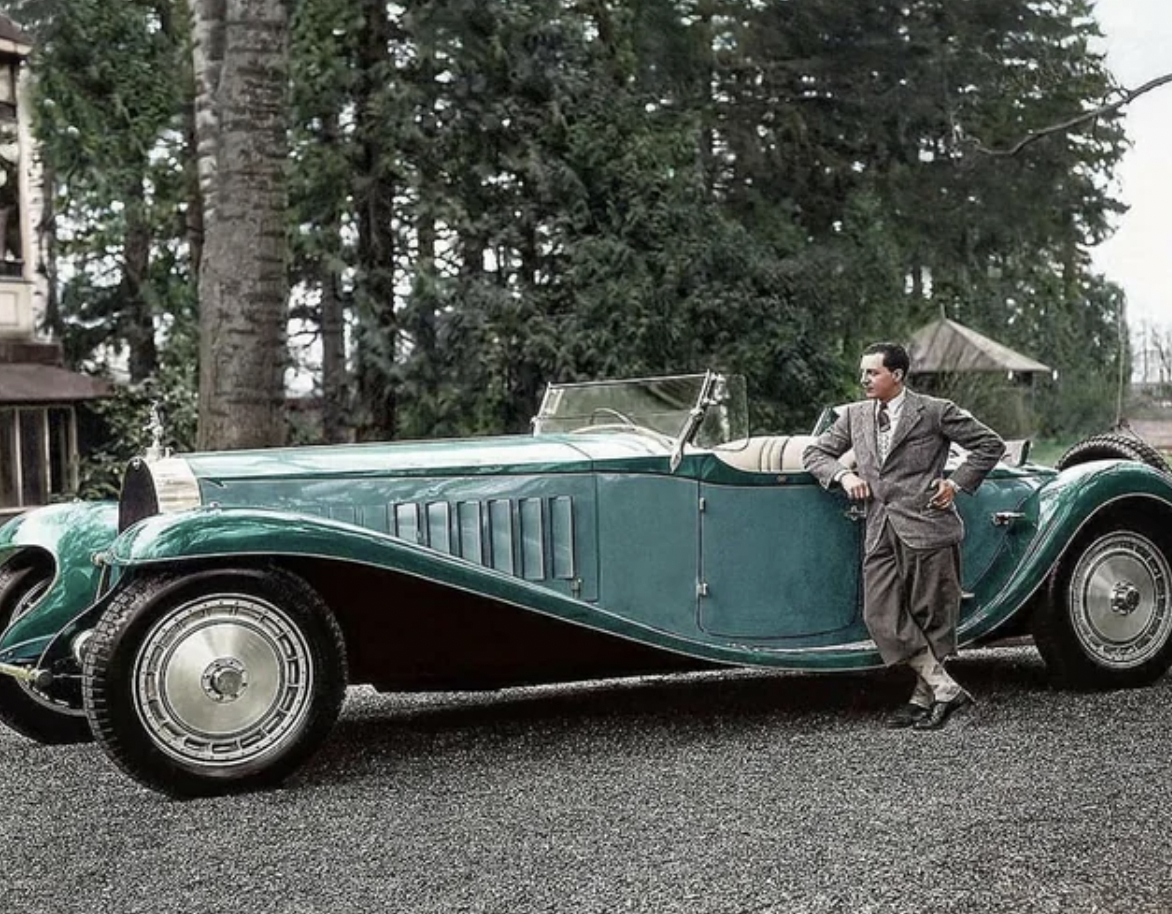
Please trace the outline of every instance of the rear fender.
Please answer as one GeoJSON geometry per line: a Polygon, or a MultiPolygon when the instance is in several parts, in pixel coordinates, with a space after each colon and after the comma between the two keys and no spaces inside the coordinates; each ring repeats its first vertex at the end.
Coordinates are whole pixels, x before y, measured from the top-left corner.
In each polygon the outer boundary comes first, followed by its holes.
{"type": "Polygon", "coordinates": [[[1022,507],[1025,518],[1018,535],[1033,535],[1021,560],[1002,588],[967,622],[963,638],[968,641],[986,634],[1025,605],[1041,587],[1085,528],[1110,512],[1132,508],[1138,517],[1163,516],[1172,530],[1172,478],[1141,463],[1120,460],[1090,462],[1064,470],[1040,487],[1022,507]]]}

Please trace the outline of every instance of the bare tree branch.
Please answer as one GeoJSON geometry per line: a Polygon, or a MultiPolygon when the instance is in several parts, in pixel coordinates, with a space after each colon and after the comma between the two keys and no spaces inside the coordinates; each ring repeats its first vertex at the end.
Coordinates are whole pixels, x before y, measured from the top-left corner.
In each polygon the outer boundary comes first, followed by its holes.
{"type": "Polygon", "coordinates": [[[1010,147],[997,149],[986,147],[978,141],[972,141],[975,149],[980,152],[995,156],[1012,156],[1046,136],[1063,132],[1084,123],[1115,112],[1119,110],[1140,96],[1172,81],[1172,72],[1153,79],[1133,90],[1121,89],[1119,98],[1115,100],[1061,122],[1031,131],[1010,147]]]}

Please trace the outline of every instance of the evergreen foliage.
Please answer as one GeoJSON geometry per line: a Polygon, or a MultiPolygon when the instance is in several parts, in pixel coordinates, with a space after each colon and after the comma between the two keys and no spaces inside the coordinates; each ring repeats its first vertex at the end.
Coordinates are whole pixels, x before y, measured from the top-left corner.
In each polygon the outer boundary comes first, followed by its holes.
{"type": "Polygon", "coordinates": [[[176,76],[186,37],[174,28],[168,5],[150,0],[60,0],[57,11],[41,26],[32,65],[35,72],[35,128],[42,145],[52,212],[53,253],[65,269],[58,274],[58,307],[49,316],[51,328],[63,340],[72,362],[125,360],[133,383],[148,379],[159,367],[158,345],[166,346],[167,331],[194,315],[183,250],[184,164],[183,136],[177,124],[185,86],[176,76]]]}
{"type": "MultiPolygon", "coordinates": [[[[523,431],[547,381],[718,368],[747,375],[757,430],[807,428],[822,404],[854,395],[858,351],[870,339],[902,337],[941,312],[1057,368],[1060,380],[1039,393],[1041,431],[1051,435],[1098,429],[1111,418],[1119,369],[1122,293],[1091,269],[1088,250],[1105,237],[1121,208],[1108,189],[1126,140],[1117,117],[1054,134],[1013,156],[996,154],[1026,134],[1103,101],[1115,84],[1090,42],[1097,32],[1090,0],[875,0],[793,0],[776,4],[745,0],[401,0],[298,0],[293,5],[290,217],[292,316],[315,335],[325,440],[523,431]]],[[[186,227],[192,154],[184,127],[191,94],[179,0],[57,0],[37,53],[39,131],[56,185],[62,278],[58,326],[76,363],[126,348],[143,379],[192,352],[169,344],[194,332],[192,250],[186,227]],[[145,233],[147,258],[129,257],[145,233]],[[144,336],[162,346],[152,360],[144,336]]]]}

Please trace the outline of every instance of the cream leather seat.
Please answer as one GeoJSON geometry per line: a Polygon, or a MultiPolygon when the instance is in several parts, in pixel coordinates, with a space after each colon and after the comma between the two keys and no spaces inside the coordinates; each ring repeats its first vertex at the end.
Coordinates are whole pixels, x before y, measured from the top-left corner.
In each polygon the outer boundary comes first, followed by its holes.
{"type": "MultiPolygon", "coordinates": [[[[802,472],[802,454],[805,448],[816,440],[816,435],[790,435],[785,436],[756,436],[727,443],[713,451],[722,461],[732,466],[749,472],[772,473],[802,472]]],[[[849,451],[839,459],[846,468],[854,465],[853,451],[849,451]]]]}

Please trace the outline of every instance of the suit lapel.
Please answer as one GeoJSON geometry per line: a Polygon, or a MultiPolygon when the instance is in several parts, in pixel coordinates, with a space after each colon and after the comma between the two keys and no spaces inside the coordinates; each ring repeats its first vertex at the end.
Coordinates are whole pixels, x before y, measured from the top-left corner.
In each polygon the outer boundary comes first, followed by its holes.
{"type": "Polygon", "coordinates": [[[886,459],[891,460],[892,455],[915,425],[920,421],[924,407],[921,399],[908,390],[898,423],[895,428],[886,459]]]}
{"type": "Polygon", "coordinates": [[[853,443],[856,451],[856,458],[860,464],[864,463],[864,454],[867,461],[878,467],[880,463],[877,439],[877,425],[874,401],[867,400],[863,402],[859,411],[864,433],[853,443]]]}

